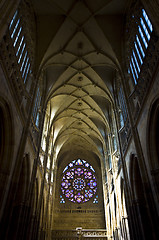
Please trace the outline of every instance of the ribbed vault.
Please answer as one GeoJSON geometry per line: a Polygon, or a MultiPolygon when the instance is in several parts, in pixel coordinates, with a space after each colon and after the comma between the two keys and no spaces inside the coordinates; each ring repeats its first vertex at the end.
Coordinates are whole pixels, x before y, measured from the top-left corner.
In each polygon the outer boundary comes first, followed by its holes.
{"type": "Polygon", "coordinates": [[[37,20],[37,33],[38,37],[37,48],[37,71],[44,73],[48,106],[46,111],[51,112],[51,125],[54,130],[54,145],[57,157],[67,151],[72,151],[76,153],[87,151],[94,153],[100,158],[104,151],[106,151],[105,140],[105,135],[110,132],[110,125],[109,116],[113,108],[113,90],[114,78],[116,71],[120,71],[122,36],[121,34],[123,26],[124,14],[127,0],[100,0],[96,1],[88,0],[45,0],[34,0],[33,3],[37,20]]]}

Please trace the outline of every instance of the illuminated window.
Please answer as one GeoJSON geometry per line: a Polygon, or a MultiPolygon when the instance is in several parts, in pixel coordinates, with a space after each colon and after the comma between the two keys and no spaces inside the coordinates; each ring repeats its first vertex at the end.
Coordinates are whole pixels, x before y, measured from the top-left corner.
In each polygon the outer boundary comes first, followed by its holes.
{"type": "Polygon", "coordinates": [[[51,183],[53,183],[53,171],[51,174],[51,183]]]}
{"type": "Polygon", "coordinates": [[[23,33],[22,20],[18,15],[18,11],[16,11],[11,21],[9,26],[10,36],[13,42],[13,46],[16,52],[17,61],[19,65],[20,69],[21,75],[24,81],[25,84],[28,76],[31,71],[31,66],[30,59],[28,56],[27,46],[26,45],[23,33]]]}
{"type": "Polygon", "coordinates": [[[87,162],[85,160],[77,159],[68,164],[63,171],[63,175],[61,183],[61,194],[62,192],[60,199],[60,203],[64,203],[61,199],[65,199],[65,198],[72,202],[77,203],[84,203],[88,201],[92,198],[93,203],[98,203],[97,190],[97,182],[94,168],[87,162]]]}
{"type": "Polygon", "coordinates": [[[118,92],[118,101],[120,109],[120,115],[121,127],[123,127],[125,122],[126,122],[128,116],[127,112],[127,108],[125,99],[122,87],[121,86],[118,92]]]}
{"type": "Polygon", "coordinates": [[[51,185],[50,187],[50,195],[52,195],[53,191],[53,187],[51,185]]]}
{"type": "Polygon", "coordinates": [[[112,168],[111,155],[108,155],[108,168],[111,169],[112,168]]]}
{"type": "Polygon", "coordinates": [[[140,18],[138,19],[140,20],[135,22],[138,24],[138,30],[135,37],[134,46],[131,54],[128,72],[129,74],[130,72],[134,81],[135,85],[137,84],[140,72],[145,56],[151,36],[153,29],[151,22],[145,10],[143,9],[142,9],[140,18]]]}
{"type": "Polygon", "coordinates": [[[41,102],[41,97],[40,88],[38,87],[35,100],[33,112],[33,119],[36,126],[37,127],[39,127],[39,116],[40,118],[39,110],[41,102]]]}
{"type": "Polygon", "coordinates": [[[49,182],[49,174],[50,173],[46,172],[46,181],[49,182]]]}
{"type": "Polygon", "coordinates": [[[65,202],[64,198],[60,195],[60,203],[65,203],[65,202]]]}
{"type": "Polygon", "coordinates": [[[94,204],[98,203],[98,195],[96,195],[95,199],[94,197],[93,203],[96,203],[94,204]]]}

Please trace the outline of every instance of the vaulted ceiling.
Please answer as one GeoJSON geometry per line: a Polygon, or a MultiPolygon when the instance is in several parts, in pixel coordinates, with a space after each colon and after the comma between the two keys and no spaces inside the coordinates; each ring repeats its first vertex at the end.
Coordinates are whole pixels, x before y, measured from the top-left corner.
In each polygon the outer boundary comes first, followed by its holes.
{"type": "Polygon", "coordinates": [[[33,0],[33,6],[35,11],[37,26],[37,59],[36,66],[38,71],[44,71],[47,99],[51,107],[53,124],[56,134],[55,145],[59,148],[58,153],[62,154],[65,152],[73,151],[75,154],[81,152],[92,152],[99,156],[103,150],[103,144],[105,144],[105,133],[110,131],[109,113],[114,103],[113,96],[113,83],[116,72],[121,70],[124,26],[125,12],[129,1],[125,0],[47,0],[33,0]]]}

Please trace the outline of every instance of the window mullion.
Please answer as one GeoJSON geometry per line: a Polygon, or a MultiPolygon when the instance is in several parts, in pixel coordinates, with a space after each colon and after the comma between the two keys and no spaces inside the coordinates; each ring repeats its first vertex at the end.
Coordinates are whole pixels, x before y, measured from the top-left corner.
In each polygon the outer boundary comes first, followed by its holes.
{"type": "Polygon", "coordinates": [[[23,68],[25,65],[26,59],[27,61],[27,56],[28,52],[26,51],[24,55],[24,56],[21,66],[20,70],[22,73],[23,68]]]}
{"type": "Polygon", "coordinates": [[[21,61],[22,56],[26,46],[25,42],[24,41],[21,49],[23,50],[21,50],[20,55],[18,59],[18,63],[22,62],[21,61]]]}
{"type": "Polygon", "coordinates": [[[142,17],[143,21],[146,27],[149,34],[150,35],[151,35],[151,31],[149,26],[147,22],[144,17],[143,15],[142,17]]]}
{"type": "Polygon", "coordinates": [[[148,46],[148,44],[146,40],[143,32],[140,26],[138,26],[139,30],[139,35],[138,35],[140,40],[141,40],[142,43],[145,50],[144,52],[146,52],[146,50],[148,46]]]}
{"type": "Polygon", "coordinates": [[[153,29],[153,28],[149,18],[148,17],[148,16],[144,9],[142,9],[143,17],[147,23],[148,27],[152,33],[153,29]]]}
{"type": "Polygon", "coordinates": [[[14,39],[14,37],[20,22],[20,19],[18,19],[14,27],[12,32],[11,33],[11,38],[14,39]]]}
{"type": "Polygon", "coordinates": [[[145,48],[147,49],[149,40],[148,39],[148,38],[142,25],[140,25],[140,27],[142,34],[144,45],[146,44],[145,48]]]}
{"type": "Polygon", "coordinates": [[[131,61],[130,63],[130,68],[133,78],[133,79],[136,85],[137,80],[136,82],[136,78],[133,67],[132,66],[131,61]]]}
{"type": "Polygon", "coordinates": [[[19,54],[19,52],[22,46],[23,46],[24,36],[23,37],[22,32],[20,37],[22,38],[19,38],[18,42],[20,43],[16,45],[18,46],[14,47],[17,49],[16,54],[17,57],[19,54]]]}
{"type": "Polygon", "coordinates": [[[137,69],[135,65],[133,57],[131,55],[131,63],[136,76],[136,79],[138,79],[138,74],[137,69]]]}
{"type": "Polygon", "coordinates": [[[23,78],[24,76],[28,65],[29,59],[29,58],[28,56],[24,65],[22,76],[23,78]]]}
{"type": "Polygon", "coordinates": [[[15,47],[18,41],[20,35],[22,31],[22,27],[20,27],[14,40],[13,47],[15,47]]]}
{"type": "Polygon", "coordinates": [[[24,82],[25,84],[30,70],[30,66],[31,66],[29,62],[26,73],[25,74],[24,82]]]}
{"type": "Polygon", "coordinates": [[[140,49],[136,42],[137,41],[134,42],[135,46],[135,50],[134,50],[136,53],[137,58],[139,61],[138,60],[139,63],[140,68],[143,63],[142,56],[141,54],[142,54],[140,49]]]}
{"type": "Polygon", "coordinates": [[[11,33],[14,28],[16,22],[18,11],[16,11],[10,23],[9,28],[9,29],[11,33]]]}
{"type": "Polygon", "coordinates": [[[150,37],[150,32],[148,30],[147,25],[146,27],[144,20],[143,22],[143,18],[140,18],[141,22],[141,25],[144,32],[149,43],[150,37]]]}
{"type": "Polygon", "coordinates": [[[21,60],[19,64],[20,64],[20,70],[23,64],[23,62],[25,59],[26,51],[27,53],[26,46],[22,54],[21,60]]]}
{"type": "Polygon", "coordinates": [[[139,35],[140,34],[136,35],[137,44],[138,44],[140,51],[142,55],[142,58],[146,57],[145,56],[145,46],[144,48],[142,40],[139,35]]]}

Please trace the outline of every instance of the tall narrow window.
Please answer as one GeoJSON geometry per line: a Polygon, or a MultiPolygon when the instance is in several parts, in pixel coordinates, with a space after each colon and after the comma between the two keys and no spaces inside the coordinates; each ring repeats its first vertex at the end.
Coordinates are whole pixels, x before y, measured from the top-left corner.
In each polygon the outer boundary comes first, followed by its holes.
{"type": "Polygon", "coordinates": [[[18,11],[16,11],[10,23],[9,28],[10,29],[11,29],[17,15],[18,11]]]}
{"type": "Polygon", "coordinates": [[[140,73],[141,67],[143,63],[148,46],[151,36],[151,34],[153,30],[152,24],[145,10],[143,9],[142,8],[141,15],[139,18],[139,21],[136,21],[136,24],[138,24],[138,30],[136,33],[134,44],[130,58],[128,73],[131,73],[133,79],[135,84],[136,85],[138,81],[140,73]]]}
{"type": "MultiPolygon", "coordinates": [[[[122,119],[124,122],[125,123],[127,119],[127,108],[124,95],[122,87],[121,86],[118,92],[118,100],[120,108],[121,109],[120,114],[122,114],[122,119]]],[[[122,124],[123,126],[123,123],[122,124]]]]}
{"type": "Polygon", "coordinates": [[[16,52],[15,54],[17,58],[17,60],[23,81],[26,83],[27,79],[28,76],[31,71],[31,64],[29,56],[28,58],[29,53],[28,53],[26,44],[24,35],[23,34],[22,20],[18,15],[18,11],[16,11],[11,21],[9,26],[10,36],[13,42],[13,47],[14,47],[16,52]]]}
{"type": "Polygon", "coordinates": [[[33,112],[33,120],[37,128],[38,126],[39,128],[39,116],[40,118],[39,110],[41,101],[41,97],[40,88],[38,87],[36,96],[35,101],[33,112]]]}
{"type": "Polygon", "coordinates": [[[108,158],[108,168],[111,169],[112,168],[111,155],[109,153],[108,158]]]}

